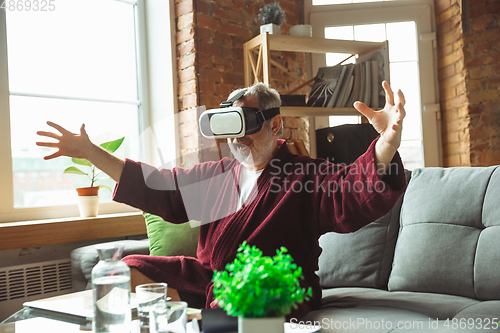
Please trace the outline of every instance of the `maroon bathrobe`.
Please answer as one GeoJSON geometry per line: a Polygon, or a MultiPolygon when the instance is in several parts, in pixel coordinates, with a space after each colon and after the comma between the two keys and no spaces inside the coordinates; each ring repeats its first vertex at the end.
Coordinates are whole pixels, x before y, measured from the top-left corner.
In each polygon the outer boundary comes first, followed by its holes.
{"type": "Polygon", "coordinates": [[[220,161],[201,163],[188,170],[180,168],[158,170],[148,165],[126,160],[121,178],[115,189],[114,200],[130,205],[159,216],[172,223],[181,223],[194,219],[202,222],[196,258],[180,256],[168,257],[133,255],[122,259],[131,267],[135,267],[152,280],[167,282],[169,286],[183,292],[207,296],[207,307],[218,307],[214,301],[212,277],[215,270],[224,270],[226,265],[234,260],[238,247],[244,240],[262,250],[264,255],[273,256],[281,246],[286,247],[297,265],[302,267],[304,278],[301,282],[302,287],[312,287],[313,293],[312,298],[292,311],[288,318],[297,318],[321,306],[321,289],[318,276],[314,272],[318,270],[318,258],[321,252],[318,242],[320,235],[332,231],[342,233],[353,232],[384,215],[391,209],[406,188],[405,174],[398,153],[394,158],[390,173],[381,181],[376,173],[374,157],[375,140],[368,150],[350,166],[342,166],[325,161],[291,154],[283,140],[279,140],[277,154],[258,178],[257,185],[241,209],[237,211],[238,193],[238,181],[241,165],[235,160],[225,158],[220,161]]]}

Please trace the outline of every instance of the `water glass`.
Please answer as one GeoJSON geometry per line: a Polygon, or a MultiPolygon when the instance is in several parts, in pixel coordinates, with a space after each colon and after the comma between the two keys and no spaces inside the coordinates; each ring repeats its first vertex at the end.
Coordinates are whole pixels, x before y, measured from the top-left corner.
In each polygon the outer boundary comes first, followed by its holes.
{"type": "Polygon", "coordinates": [[[158,303],[153,307],[154,329],[153,328],[153,323],[151,323],[150,328],[150,333],[186,333],[187,317],[187,307],[188,307],[186,302],[178,301],[173,302],[169,301],[169,302],[158,303]]]}
{"type": "Polygon", "coordinates": [[[167,296],[167,283],[152,283],[139,285],[135,288],[136,293],[137,307],[138,316],[140,320],[141,330],[150,328],[150,313],[153,309],[156,304],[166,302],[167,296]]]}

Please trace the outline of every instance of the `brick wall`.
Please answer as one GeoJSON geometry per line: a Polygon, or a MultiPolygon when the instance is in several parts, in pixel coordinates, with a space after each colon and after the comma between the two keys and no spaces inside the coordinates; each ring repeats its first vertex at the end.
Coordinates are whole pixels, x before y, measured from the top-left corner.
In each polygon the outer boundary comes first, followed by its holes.
{"type": "MultiPolygon", "coordinates": [[[[478,166],[500,164],[500,17],[500,2],[496,0],[434,0],[438,38],[438,74],[442,114],[443,166],[478,166]]],[[[177,41],[180,119],[180,140],[183,166],[187,167],[204,160],[219,158],[213,151],[200,149],[204,144],[197,127],[197,106],[204,105],[208,108],[216,107],[233,89],[244,86],[242,52],[242,44],[258,33],[258,24],[254,21],[260,7],[271,0],[212,0],[175,0],[177,31],[177,41]]],[[[280,4],[287,13],[287,20],[282,27],[282,33],[287,34],[292,25],[301,23],[303,0],[281,0],[280,4]]],[[[279,53],[273,52],[273,59],[300,75],[305,75],[305,54],[283,52],[279,53]]],[[[285,118],[284,138],[303,139],[307,142],[308,118],[285,118]]],[[[296,86],[298,82],[273,67],[271,85],[282,93],[296,86]]]]}
{"type": "MultiPolygon", "coordinates": [[[[259,25],[255,20],[261,7],[272,1],[265,0],[175,0],[177,31],[177,44],[180,118],[180,140],[182,159],[181,165],[185,167],[191,166],[201,161],[214,160],[220,157],[218,149],[213,147],[213,143],[202,138],[197,127],[198,112],[195,107],[216,108],[233,90],[244,86],[243,61],[243,44],[259,33],[259,25]]],[[[288,34],[291,26],[302,23],[301,13],[303,6],[303,0],[280,0],[279,4],[287,14],[286,22],[281,27],[282,34],[288,34]]],[[[304,54],[288,52],[273,53],[273,59],[302,77],[306,77],[305,70],[306,66],[304,54]]],[[[308,143],[308,121],[306,117],[286,119],[283,138],[303,139],[308,143]]],[[[282,93],[299,85],[297,81],[273,67],[271,86],[282,93]]]]}
{"type": "Polygon", "coordinates": [[[180,111],[178,115],[179,125],[179,138],[181,154],[181,166],[191,166],[199,162],[199,145],[200,135],[197,127],[196,116],[197,112],[196,108],[199,104],[198,97],[198,86],[196,61],[197,57],[196,49],[194,5],[194,0],[175,0],[176,34],[177,67],[178,71],[178,103],[180,111]]]}
{"type": "Polygon", "coordinates": [[[464,65],[467,71],[466,84],[469,101],[471,166],[483,166],[500,164],[500,1],[486,0],[469,0],[468,20],[464,35],[464,52],[465,60],[464,65]]]}
{"type": "Polygon", "coordinates": [[[445,166],[483,166],[500,164],[500,4],[497,0],[435,0],[436,21],[438,34],[438,71],[442,117],[443,160],[445,166]]]}
{"type": "Polygon", "coordinates": [[[462,30],[460,4],[455,0],[437,0],[435,4],[438,46],[438,73],[442,114],[443,161],[445,166],[463,166],[470,165],[469,132],[468,99],[466,93],[462,30]]]}

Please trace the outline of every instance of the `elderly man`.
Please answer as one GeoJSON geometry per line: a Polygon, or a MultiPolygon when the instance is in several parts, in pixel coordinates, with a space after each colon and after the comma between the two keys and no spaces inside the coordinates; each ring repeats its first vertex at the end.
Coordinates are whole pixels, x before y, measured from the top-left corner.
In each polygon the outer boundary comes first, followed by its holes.
{"type": "MultiPolygon", "coordinates": [[[[132,286],[151,281],[168,283],[168,294],[174,299],[189,299],[192,305],[217,306],[213,293],[212,277],[215,270],[224,270],[226,264],[234,260],[239,245],[245,240],[271,256],[282,246],[286,247],[298,266],[302,267],[304,278],[300,283],[304,287],[312,287],[313,296],[293,311],[290,317],[299,317],[321,306],[321,289],[316,272],[321,251],[317,239],[323,234],[331,231],[343,233],[355,231],[387,213],[404,191],[406,182],[401,161],[397,152],[401,139],[402,121],[405,115],[403,94],[399,90],[397,104],[390,86],[384,82],[383,86],[386,93],[386,105],[382,111],[374,111],[358,101],[354,106],[368,118],[381,136],[351,166],[341,166],[322,160],[291,154],[283,140],[278,140],[283,127],[280,114],[272,115],[257,132],[238,138],[229,138],[228,143],[236,159],[225,158],[219,161],[201,163],[188,170],[180,168],[158,170],[145,164],[117,158],[90,142],[83,124],[79,135],[71,133],[59,125],[47,122],[61,133],[37,132],[40,135],[57,139],[58,143],[38,142],[40,146],[58,148],[57,152],[44,159],[66,156],[86,159],[118,182],[114,194],[114,201],[122,202],[160,216],[171,223],[182,223],[194,218],[202,222],[196,258],[182,257],[129,256],[123,259],[132,269],[132,286]]],[[[280,107],[280,97],[276,91],[260,82],[246,89],[233,92],[229,98],[234,107],[247,107],[265,111],[280,107]]]]}

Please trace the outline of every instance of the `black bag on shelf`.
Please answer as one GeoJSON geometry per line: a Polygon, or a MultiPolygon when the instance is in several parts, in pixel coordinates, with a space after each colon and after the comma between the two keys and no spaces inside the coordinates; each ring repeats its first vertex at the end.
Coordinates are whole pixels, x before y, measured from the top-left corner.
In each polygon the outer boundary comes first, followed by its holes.
{"type": "Polygon", "coordinates": [[[333,163],[342,164],[351,164],[361,155],[366,151],[374,139],[378,137],[378,133],[371,124],[346,124],[338,126],[320,129],[316,130],[317,150],[317,157],[326,159],[333,163]]]}

